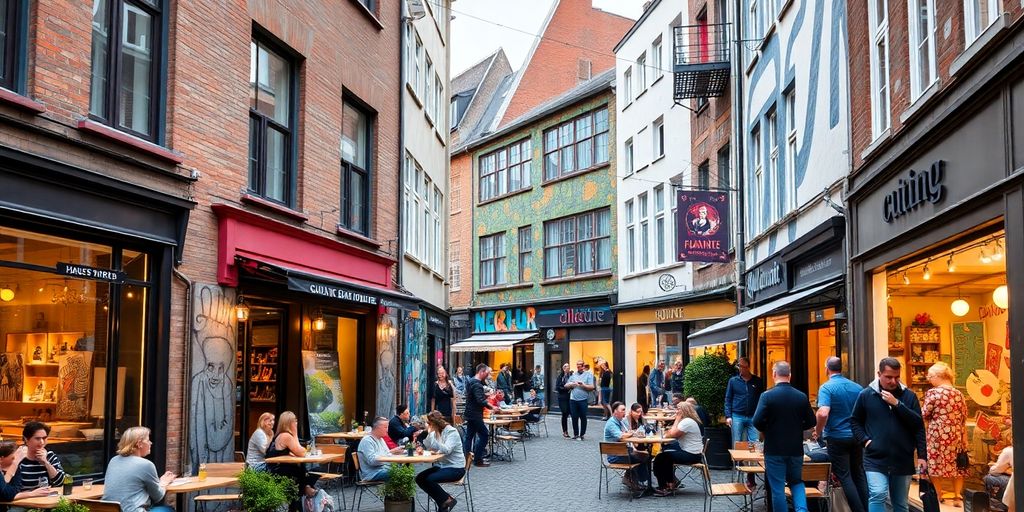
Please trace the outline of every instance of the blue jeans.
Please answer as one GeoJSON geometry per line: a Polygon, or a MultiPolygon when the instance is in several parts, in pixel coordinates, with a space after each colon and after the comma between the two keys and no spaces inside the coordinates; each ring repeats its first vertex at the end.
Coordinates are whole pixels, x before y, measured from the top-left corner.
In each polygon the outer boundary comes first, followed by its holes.
{"type": "Polygon", "coordinates": [[[612,388],[606,388],[602,387],[600,390],[602,404],[610,406],[612,393],[612,388]]]}
{"type": "Polygon", "coordinates": [[[465,451],[471,451],[474,455],[474,463],[479,464],[483,462],[485,452],[484,452],[489,436],[489,432],[487,426],[482,419],[466,419],[466,428],[465,451]]]}
{"type": "Polygon", "coordinates": [[[464,468],[442,468],[435,466],[423,471],[416,476],[416,482],[419,487],[434,500],[438,508],[441,508],[446,501],[451,497],[442,487],[439,483],[451,482],[455,482],[462,478],[465,474],[464,468]]]}
{"type": "Polygon", "coordinates": [[[868,488],[868,512],[886,512],[890,509],[894,512],[908,512],[908,496],[911,479],[911,475],[889,475],[879,472],[867,471],[866,476],[868,488]],[[891,509],[886,506],[887,497],[892,503],[891,509]]]}
{"type": "Polygon", "coordinates": [[[751,417],[734,414],[731,416],[732,422],[731,430],[734,444],[741,441],[756,442],[759,440],[759,434],[757,430],[753,425],[751,417]]]}
{"type": "Polygon", "coordinates": [[[570,413],[572,418],[573,436],[585,436],[587,427],[587,421],[588,402],[585,400],[570,400],[570,413]]]}
{"type": "Polygon", "coordinates": [[[650,468],[648,464],[650,457],[648,453],[644,452],[635,452],[631,447],[630,450],[631,457],[611,456],[607,457],[608,462],[613,464],[618,463],[642,463],[630,471],[630,474],[634,480],[641,483],[650,481],[650,468]]]}
{"type": "Polygon", "coordinates": [[[368,473],[368,477],[363,479],[366,481],[387,481],[388,477],[388,469],[385,468],[372,473],[368,473]]]}
{"type": "Polygon", "coordinates": [[[158,506],[154,506],[148,509],[151,512],[174,512],[174,509],[172,507],[164,505],[160,505],[158,506]]]}
{"type": "MultiPolygon", "coordinates": [[[[785,512],[787,508],[787,501],[784,488],[788,485],[791,491],[794,508],[795,512],[807,512],[807,505],[805,485],[801,478],[802,474],[803,456],[789,456],[765,455],[765,473],[771,497],[772,510],[776,512],[785,512]]],[[[733,415],[734,426],[736,421],[733,415]]]]}

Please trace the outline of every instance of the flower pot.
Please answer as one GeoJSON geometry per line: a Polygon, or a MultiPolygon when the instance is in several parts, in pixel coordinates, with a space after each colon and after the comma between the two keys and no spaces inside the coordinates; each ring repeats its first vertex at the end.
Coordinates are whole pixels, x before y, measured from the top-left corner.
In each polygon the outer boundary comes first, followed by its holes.
{"type": "Polygon", "coordinates": [[[397,501],[388,499],[384,499],[384,508],[385,512],[414,512],[414,502],[412,499],[405,501],[397,501]]]}
{"type": "Polygon", "coordinates": [[[706,427],[705,432],[708,442],[706,457],[710,469],[732,469],[732,464],[731,457],[728,452],[732,445],[732,433],[730,427],[706,427]]]}

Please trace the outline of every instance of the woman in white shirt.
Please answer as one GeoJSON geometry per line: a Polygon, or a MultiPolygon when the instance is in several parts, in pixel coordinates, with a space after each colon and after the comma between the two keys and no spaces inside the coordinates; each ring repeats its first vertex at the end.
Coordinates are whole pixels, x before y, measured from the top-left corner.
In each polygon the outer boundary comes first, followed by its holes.
{"type": "Polygon", "coordinates": [[[990,506],[993,510],[1006,510],[1003,500],[1005,496],[1005,492],[1012,478],[1013,446],[1008,446],[1002,450],[996,462],[990,469],[988,474],[983,478],[986,489],[992,499],[990,506]]]}
{"type": "Polygon", "coordinates": [[[265,459],[267,449],[273,436],[275,419],[274,414],[268,412],[262,414],[259,418],[256,429],[249,439],[245,461],[248,466],[258,471],[266,471],[266,465],[265,459]]]}
{"type": "Polygon", "coordinates": [[[441,487],[440,483],[459,481],[465,474],[465,459],[461,437],[457,430],[446,421],[439,411],[433,411],[427,415],[428,433],[423,441],[424,448],[445,456],[432,467],[418,474],[416,478],[417,485],[435,501],[439,512],[449,512],[455,505],[457,500],[451,496],[441,487]]]}
{"type": "Polygon", "coordinates": [[[677,443],[667,446],[653,461],[653,471],[659,483],[658,489],[654,492],[661,496],[671,495],[677,486],[677,482],[674,475],[674,464],[688,465],[700,463],[702,459],[703,443],[700,428],[700,420],[693,405],[684,401],[678,404],[674,422],[671,428],[666,431],[665,437],[677,439],[677,443]]]}

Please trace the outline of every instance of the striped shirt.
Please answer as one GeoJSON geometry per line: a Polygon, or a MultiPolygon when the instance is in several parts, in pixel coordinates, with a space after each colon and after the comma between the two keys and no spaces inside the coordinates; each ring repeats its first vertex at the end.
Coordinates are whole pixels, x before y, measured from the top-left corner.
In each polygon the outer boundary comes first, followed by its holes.
{"type": "Polygon", "coordinates": [[[47,451],[47,461],[55,468],[57,472],[54,477],[47,482],[48,473],[45,465],[34,460],[25,459],[21,462],[17,472],[21,478],[21,491],[30,491],[44,486],[57,487],[63,485],[64,478],[65,474],[60,461],[56,455],[51,451],[47,451]]]}

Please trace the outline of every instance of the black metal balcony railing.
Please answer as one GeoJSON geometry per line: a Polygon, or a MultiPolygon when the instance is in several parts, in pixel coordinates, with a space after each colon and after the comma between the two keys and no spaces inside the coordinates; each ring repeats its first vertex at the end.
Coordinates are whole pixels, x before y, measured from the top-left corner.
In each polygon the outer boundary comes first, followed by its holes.
{"type": "Polygon", "coordinates": [[[674,38],[673,66],[674,76],[674,96],[676,101],[689,99],[718,97],[724,95],[728,87],[731,66],[730,61],[730,24],[702,24],[674,27],[674,38]]]}

